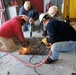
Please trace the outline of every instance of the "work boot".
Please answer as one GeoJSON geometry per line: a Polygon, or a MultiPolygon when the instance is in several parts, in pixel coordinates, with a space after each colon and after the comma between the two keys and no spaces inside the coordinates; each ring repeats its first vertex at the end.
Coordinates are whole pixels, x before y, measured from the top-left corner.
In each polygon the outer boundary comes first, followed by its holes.
{"type": "Polygon", "coordinates": [[[58,60],[59,59],[53,60],[50,58],[49,57],[45,63],[46,64],[50,64],[58,60]]]}
{"type": "Polygon", "coordinates": [[[44,35],[44,37],[48,35],[47,32],[47,30],[45,30],[42,35],[43,37],[44,35]]]}

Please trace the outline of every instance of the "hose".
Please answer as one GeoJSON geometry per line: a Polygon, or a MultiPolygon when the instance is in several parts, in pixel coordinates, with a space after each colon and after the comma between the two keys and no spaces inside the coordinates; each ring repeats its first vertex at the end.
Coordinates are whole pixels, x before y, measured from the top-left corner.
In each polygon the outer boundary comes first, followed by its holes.
{"type": "Polygon", "coordinates": [[[48,54],[44,60],[38,64],[32,65],[34,64],[28,64],[17,57],[10,53],[9,52],[0,50],[0,52],[3,52],[13,57],[23,64],[23,65],[34,68],[38,67],[44,64],[50,56],[52,52],[50,48],[50,50],[48,54]]]}

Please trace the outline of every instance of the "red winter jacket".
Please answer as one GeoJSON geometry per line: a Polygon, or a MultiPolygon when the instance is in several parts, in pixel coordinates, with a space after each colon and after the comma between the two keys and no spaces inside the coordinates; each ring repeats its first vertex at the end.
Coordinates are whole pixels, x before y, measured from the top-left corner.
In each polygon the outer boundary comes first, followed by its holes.
{"type": "Polygon", "coordinates": [[[0,37],[2,37],[11,38],[15,36],[18,37],[21,42],[22,43],[26,42],[25,41],[22,31],[21,19],[18,15],[17,17],[15,17],[10,20],[9,20],[2,24],[2,26],[0,28],[0,37]]]}

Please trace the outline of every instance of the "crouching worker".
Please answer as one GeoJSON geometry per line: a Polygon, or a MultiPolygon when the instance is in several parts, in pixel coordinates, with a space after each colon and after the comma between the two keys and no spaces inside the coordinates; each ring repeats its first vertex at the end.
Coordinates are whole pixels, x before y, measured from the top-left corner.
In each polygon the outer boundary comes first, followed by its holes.
{"type": "Polygon", "coordinates": [[[49,38],[46,39],[47,42],[51,44],[52,44],[51,49],[52,53],[48,59],[45,63],[48,64],[48,63],[52,63],[58,60],[58,59],[60,52],[74,52],[72,51],[76,52],[76,32],[72,26],[65,22],[53,19],[47,14],[46,13],[42,13],[39,17],[41,23],[42,21],[43,25],[45,25],[49,33],[49,38]]]}
{"type": "Polygon", "coordinates": [[[17,37],[21,44],[22,45],[26,44],[24,43],[26,42],[22,32],[22,25],[27,22],[28,22],[28,20],[27,16],[23,15],[19,15],[21,16],[17,16],[13,18],[12,19],[7,21],[1,25],[0,30],[0,50],[9,51],[9,52],[17,50],[16,49],[16,45],[13,39],[15,37],[17,37]]]}

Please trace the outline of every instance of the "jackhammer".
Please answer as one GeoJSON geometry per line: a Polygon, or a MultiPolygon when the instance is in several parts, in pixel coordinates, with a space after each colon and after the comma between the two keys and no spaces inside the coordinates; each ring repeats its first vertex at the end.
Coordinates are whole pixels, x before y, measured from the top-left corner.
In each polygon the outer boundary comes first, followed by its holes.
{"type": "Polygon", "coordinates": [[[32,37],[32,33],[33,29],[32,31],[33,26],[32,28],[33,24],[32,21],[33,23],[33,18],[30,18],[29,23],[30,21],[30,37],[32,37]]]}
{"type": "Polygon", "coordinates": [[[32,24],[30,24],[30,37],[32,37],[32,24]]]}

